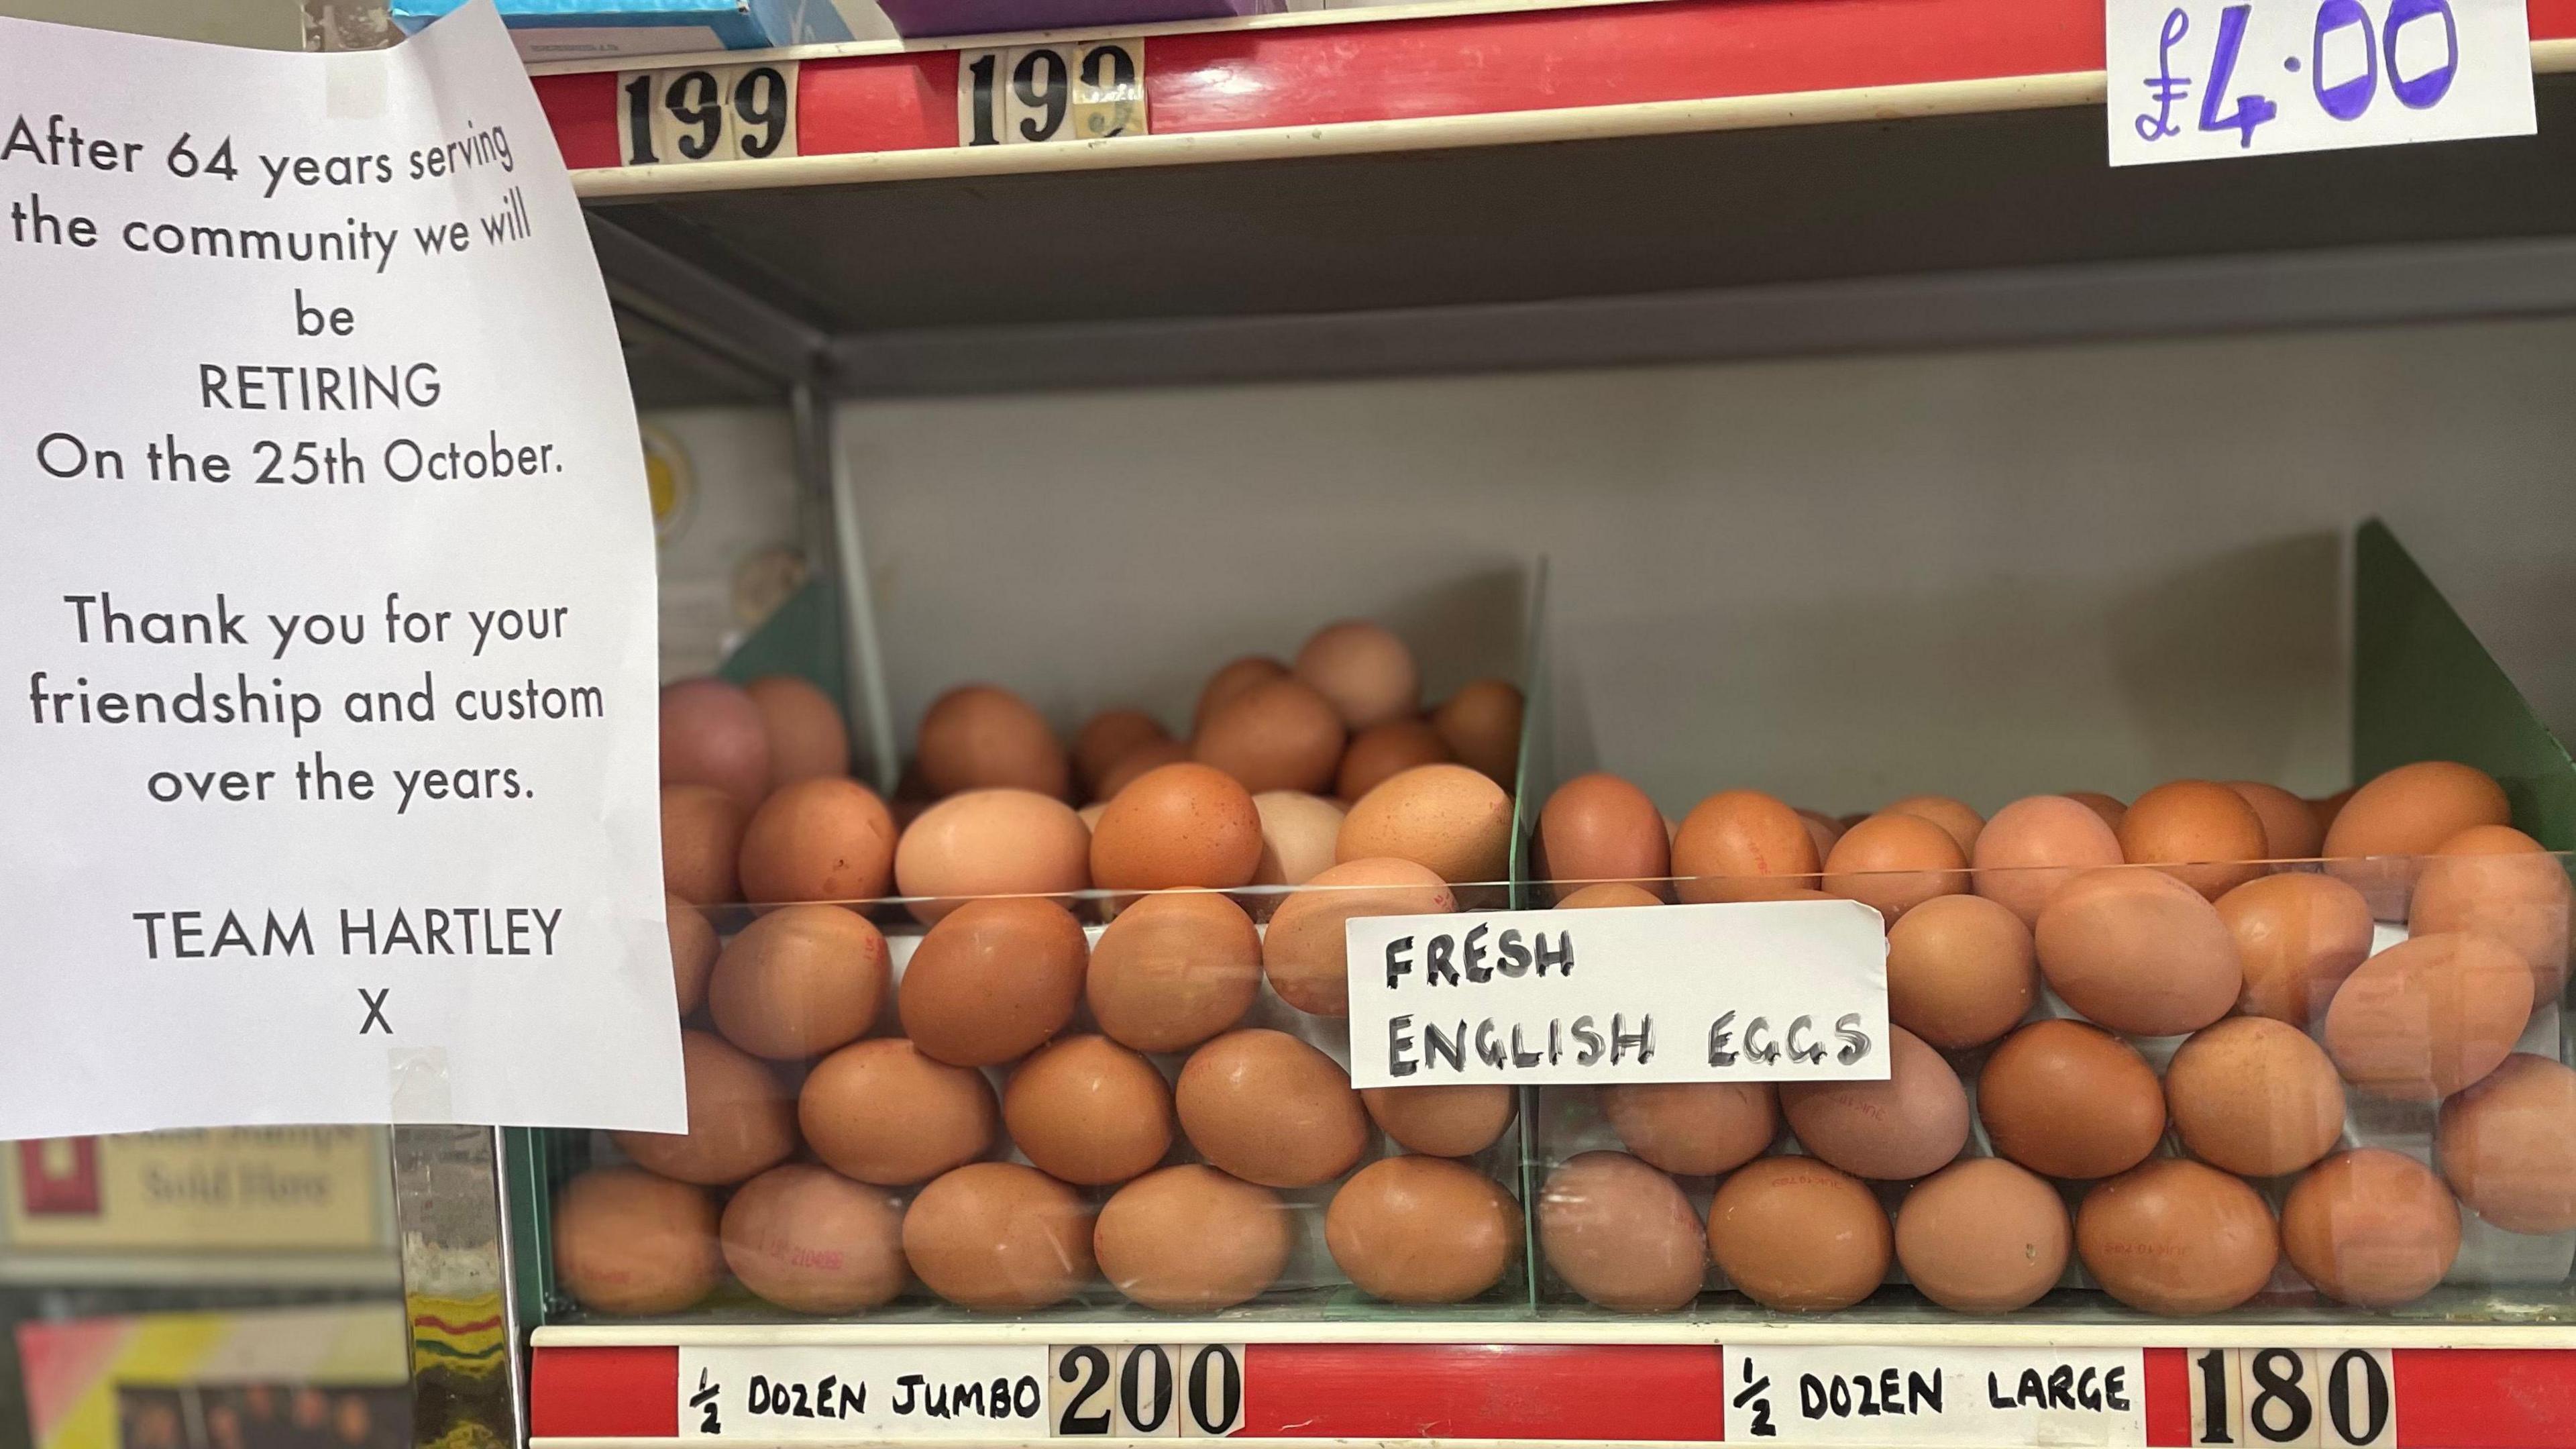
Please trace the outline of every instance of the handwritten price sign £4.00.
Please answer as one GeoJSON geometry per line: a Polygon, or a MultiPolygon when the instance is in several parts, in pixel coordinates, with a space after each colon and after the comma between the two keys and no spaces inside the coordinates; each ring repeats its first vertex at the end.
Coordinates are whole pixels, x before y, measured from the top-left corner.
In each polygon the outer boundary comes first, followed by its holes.
{"type": "Polygon", "coordinates": [[[2532,133],[2536,125],[2525,0],[2106,0],[2109,158],[2113,166],[2532,133]]]}

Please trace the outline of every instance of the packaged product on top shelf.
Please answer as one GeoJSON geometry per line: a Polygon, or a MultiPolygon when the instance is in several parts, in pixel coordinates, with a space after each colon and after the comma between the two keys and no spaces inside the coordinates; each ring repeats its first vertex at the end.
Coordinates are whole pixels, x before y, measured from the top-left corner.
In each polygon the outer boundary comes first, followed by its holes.
{"type": "Polygon", "coordinates": [[[1506,906],[1521,695],[1505,680],[1476,681],[1427,711],[1411,650],[1379,625],[1348,621],[1319,631],[1290,663],[1239,659],[1210,678],[1185,739],[1137,709],[1103,710],[1065,742],[1027,702],[994,685],[960,685],[931,704],[893,802],[850,777],[846,727],[827,695],[796,677],[681,681],[662,700],[666,889],[691,1112],[688,1134],[561,1138],[551,1233],[556,1287],[582,1313],[1028,1312],[1060,1307],[1204,1313],[1268,1301],[1316,1309],[1527,1302],[1516,1092],[1507,1087],[1354,1090],[1349,1079],[1342,927],[1351,917],[1506,906]]]}

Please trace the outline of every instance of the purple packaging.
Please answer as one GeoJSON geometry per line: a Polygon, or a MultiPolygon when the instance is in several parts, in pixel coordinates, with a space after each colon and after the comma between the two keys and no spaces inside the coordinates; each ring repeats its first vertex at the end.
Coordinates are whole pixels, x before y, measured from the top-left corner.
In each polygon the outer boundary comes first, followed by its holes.
{"type": "Polygon", "coordinates": [[[1287,9],[1287,0],[879,0],[880,8],[898,32],[906,37],[920,37],[1117,26],[1229,17],[1278,12],[1287,9]]]}

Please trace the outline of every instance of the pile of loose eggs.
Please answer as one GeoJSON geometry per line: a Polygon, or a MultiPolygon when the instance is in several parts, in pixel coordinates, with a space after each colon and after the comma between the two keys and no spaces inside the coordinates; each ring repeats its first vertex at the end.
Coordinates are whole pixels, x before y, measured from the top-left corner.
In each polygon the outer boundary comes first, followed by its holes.
{"type": "Polygon", "coordinates": [[[1523,1233],[1512,1128],[1517,1098],[1502,1086],[1355,1091],[1346,1070],[1344,921],[1503,904],[1522,700],[1511,684],[1479,680],[1425,712],[1414,655],[1384,627],[1347,621],[1315,633],[1290,663],[1237,659],[1208,680],[1186,739],[1135,709],[1097,714],[1066,744],[1023,699],[986,684],[951,689],[930,706],[893,804],[850,777],[846,724],[826,695],[795,678],[677,683],[662,697],[663,858],[690,1119],[685,1135],[614,1134],[626,1162],[582,1172],[559,1195],[553,1229],[559,1285],[602,1313],[674,1313],[732,1279],[791,1312],[850,1315],[921,1289],[971,1310],[1032,1311],[1106,1287],[1156,1310],[1212,1312],[1286,1285],[1345,1282],[1391,1303],[1457,1303],[1492,1291],[1517,1265],[1523,1233]]]}
{"type": "Polygon", "coordinates": [[[1603,773],[1569,780],[1540,811],[1536,846],[1561,908],[1839,897],[1867,902],[1887,921],[1891,1073],[1880,1083],[1626,1085],[1540,1091],[1538,1241],[1553,1280],[1586,1301],[1620,1311],[1675,1311],[1699,1297],[1713,1264],[1727,1285],[1779,1311],[1843,1309],[1901,1277],[1929,1301],[1963,1312],[2007,1313],[2073,1283],[2153,1314],[2206,1315],[2302,1282],[2338,1303],[2379,1310],[2415,1301],[2450,1274],[2462,1246],[2464,1211],[2510,1235],[2576,1231],[2576,1070],[2518,1047],[2536,1014],[2553,1014],[2568,978],[2570,884],[2563,861],[2509,825],[2505,791],[2478,769],[2439,761],[2407,765],[2322,801],[2251,782],[2172,781],[2128,803],[2090,792],[2022,798],[1986,818],[1955,799],[1916,795],[1868,816],[1833,819],[1751,790],[1722,790],[1671,823],[1635,785],[1603,773]]]}

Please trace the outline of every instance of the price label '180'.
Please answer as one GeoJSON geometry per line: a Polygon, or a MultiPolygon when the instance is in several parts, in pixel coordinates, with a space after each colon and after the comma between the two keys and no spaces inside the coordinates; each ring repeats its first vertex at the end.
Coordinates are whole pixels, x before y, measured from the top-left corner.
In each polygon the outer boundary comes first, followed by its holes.
{"type": "Polygon", "coordinates": [[[2525,0],[2106,0],[2109,154],[2113,166],[2532,133],[2536,122],[2525,0]]]}

